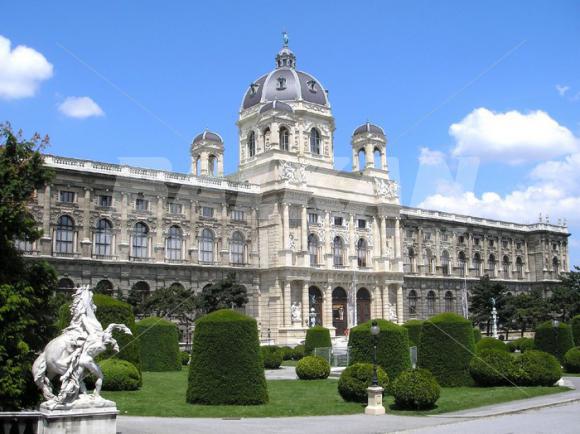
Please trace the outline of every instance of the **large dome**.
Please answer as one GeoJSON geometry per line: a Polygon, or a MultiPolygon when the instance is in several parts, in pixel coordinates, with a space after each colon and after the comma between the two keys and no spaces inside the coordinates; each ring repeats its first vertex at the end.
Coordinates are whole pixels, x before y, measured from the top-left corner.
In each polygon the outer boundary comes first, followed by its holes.
{"type": "Polygon", "coordinates": [[[280,51],[276,57],[276,69],[260,77],[251,84],[245,94],[242,103],[242,109],[247,109],[258,104],[276,101],[296,101],[300,100],[328,107],[329,104],[326,91],[320,82],[310,74],[295,69],[295,54],[285,45],[280,51]]]}

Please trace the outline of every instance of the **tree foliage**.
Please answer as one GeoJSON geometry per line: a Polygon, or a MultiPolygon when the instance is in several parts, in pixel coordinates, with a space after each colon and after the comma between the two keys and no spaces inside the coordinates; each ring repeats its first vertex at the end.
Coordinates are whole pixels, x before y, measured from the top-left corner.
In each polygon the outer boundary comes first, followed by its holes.
{"type": "Polygon", "coordinates": [[[574,270],[561,275],[561,284],[553,289],[548,301],[549,307],[552,311],[559,312],[562,316],[562,320],[567,321],[576,315],[580,314],[580,267],[574,265],[574,270]]]}
{"type": "Polygon", "coordinates": [[[201,310],[206,313],[210,313],[222,309],[227,309],[235,307],[243,307],[248,301],[247,290],[245,286],[237,282],[235,273],[230,273],[223,279],[214,283],[203,289],[198,298],[198,305],[201,310]]]}
{"type": "Polygon", "coordinates": [[[513,296],[509,295],[505,297],[503,308],[501,314],[500,320],[505,328],[515,328],[521,330],[522,337],[527,330],[534,328],[538,324],[547,319],[549,315],[549,308],[543,296],[541,289],[535,288],[531,291],[513,296]]]}
{"type": "Polygon", "coordinates": [[[489,276],[484,275],[477,284],[473,286],[471,293],[470,306],[470,316],[473,322],[477,324],[489,324],[491,320],[491,312],[493,307],[492,298],[495,298],[495,305],[498,312],[502,310],[505,302],[506,288],[502,283],[490,280],[489,276]]]}

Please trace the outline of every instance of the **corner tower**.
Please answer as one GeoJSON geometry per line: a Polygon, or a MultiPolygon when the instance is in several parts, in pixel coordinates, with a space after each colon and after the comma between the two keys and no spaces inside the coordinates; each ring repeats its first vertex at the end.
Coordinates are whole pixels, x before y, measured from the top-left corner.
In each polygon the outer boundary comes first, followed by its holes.
{"type": "Polygon", "coordinates": [[[388,175],[388,169],[386,155],[386,149],[387,139],[383,129],[376,125],[367,122],[354,130],[351,141],[352,151],[353,171],[375,172],[373,173],[382,172],[388,175]]]}
{"type": "Polygon", "coordinates": [[[223,167],[224,145],[223,140],[219,134],[206,130],[194,138],[191,145],[192,173],[196,176],[214,176],[223,177],[223,167]]]}

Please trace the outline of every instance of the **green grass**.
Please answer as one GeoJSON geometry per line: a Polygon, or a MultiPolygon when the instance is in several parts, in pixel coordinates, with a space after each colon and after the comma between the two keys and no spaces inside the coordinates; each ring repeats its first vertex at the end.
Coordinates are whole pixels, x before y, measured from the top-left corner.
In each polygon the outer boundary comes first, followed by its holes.
{"type": "MultiPolygon", "coordinates": [[[[269,404],[257,406],[207,406],[186,404],[185,399],[188,369],[175,372],[143,372],[143,387],[139,391],[125,392],[103,392],[103,396],[116,402],[121,414],[147,416],[184,417],[216,417],[216,418],[305,416],[359,414],[363,412],[364,405],[344,402],[338,393],[336,380],[318,380],[312,381],[284,380],[268,381],[270,400],[269,404]]],[[[459,388],[443,388],[436,408],[429,411],[420,412],[400,411],[391,408],[386,411],[390,413],[414,415],[437,414],[565,391],[570,390],[562,387],[540,387],[518,388],[503,387],[489,388],[463,387],[459,388]]],[[[385,399],[385,405],[392,406],[393,398],[389,396],[385,399]]]]}
{"type": "Polygon", "coordinates": [[[569,373],[565,372],[561,375],[564,377],[580,377],[580,373],[569,373]]]}
{"type": "Polygon", "coordinates": [[[282,362],[282,366],[296,366],[298,362],[297,360],[285,360],[282,362]]]}

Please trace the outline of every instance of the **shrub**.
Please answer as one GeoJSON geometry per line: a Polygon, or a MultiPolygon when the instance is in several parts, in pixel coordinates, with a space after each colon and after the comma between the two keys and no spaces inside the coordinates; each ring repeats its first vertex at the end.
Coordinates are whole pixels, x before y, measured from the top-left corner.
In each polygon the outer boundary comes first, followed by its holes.
{"type": "Polygon", "coordinates": [[[287,346],[284,346],[280,348],[280,349],[282,353],[283,360],[292,360],[293,356],[293,350],[291,347],[287,346]]]}
{"type": "Polygon", "coordinates": [[[419,346],[420,337],[423,321],[419,320],[409,320],[402,326],[407,329],[408,333],[409,345],[412,346],[419,346]]]}
{"type": "Polygon", "coordinates": [[[279,347],[273,346],[262,346],[261,351],[263,360],[263,364],[265,369],[279,369],[282,363],[283,359],[283,355],[282,351],[279,347]]]}
{"type": "MultiPolygon", "coordinates": [[[[363,403],[367,402],[367,388],[372,384],[373,370],[373,365],[368,363],[357,363],[346,368],[340,376],[338,383],[338,392],[345,401],[359,402],[363,403]]],[[[381,367],[377,366],[378,384],[386,390],[389,384],[389,377],[381,367]]]]}
{"type": "Polygon", "coordinates": [[[182,364],[179,352],[178,334],[177,327],[174,323],[164,319],[156,317],[150,317],[137,322],[137,330],[140,342],[142,367],[143,371],[154,371],[156,372],[181,370],[182,364]]]}
{"type": "Polygon", "coordinates": [[[580,345],[567,351],[564,357],[564,364],[566,372],[571,373],[580,373],[580,345]]]}
{"type": "Polygon", "coordinates": [[[510,352],[514,352],[517,350],[521,352],[522,353],[528,350],[534,349],[534,339],[522,337],[508,343],[507,346],[510,352]]]}
{"type": "Polygon", "coordinates": [[[433,407],[440,396],[441,389],[434,376],[428,370],[422,369],[409,369],[401,373],[394,382],[391,389],[395,399],[395,405],[401,409],[428,409],[433,407]]]}
{"type": "Polygon", "coordinates": [[[521,386],[552,386],[562,377],[562,371],[558,360],[552,355],[548,353],[535,350],[528,350],[514,361],[514,369],[512,373],[512,381],[521,386]]]}
{"type": "Polygon", "coordinates": [[[202,317],[196,321],[189,372],[188,387],[186,397],[187,402],[197,404],[224,405],[256,405],[268,402],[268,396],[263,364],[261,358],[257,326],[255,319],[231,310],[224,309],[216,311],[202,317]]]}
{"type": "Polygon", "coordinates": [[[485,386],[483,387],[510,385],[514,366],[514,357],[504,350],[492,349],[483,349],[476,354],[472,359],[469,366],[471,376],[478,386],[485,386]]]}
{"type": "Polygon", "coordinates": [[[480,353],[478,352],[491,349],[508,352],[508,348],[504,342],[498,339],[490,337],[484,337],[475,345],[476,353],[480,353]]]}
{"type": "Polygon", "coordinates": [[[474,337],[474,343],[476,343],[480,341],[482,337],[481,332],[479,328],[474,327],[473,331],[474,337]]]}
{"type": "Polygon", "coordinates": [[[432,372],[439,384],[443,387],[463,386],[471,384],[472,380],[469,371],[469,366],[474,350],[474,339],[473,328],[470,321],[454,313],[444,313],[435,316],[424,322],[418,350],[418,367],[427,369],[432,372]]]}
{"type": "Polygon", "coordinates": [[[332,346],[329,329],[320,326],[315,326],[308,329],[306,334],[304,355],[311,355],[314,351],[315,348],[324,348],[332,346]]]}
{"type": "Polygon", "coordinates": [[[297,346],[293,348],[292,355],[292,360],[299,360],[303,358],[305,354],[305,346],[303,345],[297,345],[297,346]]]}
{"type": "Polygon", "coordinates": [[[563,362],[564,356],[567,351],[574,346],[572,335],[571,327],[564,323],[560,323],[557,328],[553,326],[550,320],[541,324],[536,328],[534,341],[535,349],[549,353],[553,355],[561,362],[563,362]]]}
{"type": "MultiPolygon", "coordinates": [[[[104,329],[111,323],[125,324],[131,331],[134,335],[129,335],[119,331],[113,331],[113,337],[117,340],[120,351],[116,354],[111,350],[106,351],[97,357],[97,361],[108,359],[112,357],[128,361],[132,363],[137,369],[141,370],[139,339],[135,339],[138,335],[136,331],[135,318],[132,310],[131,305],[109,296],[101,294],[94,294],[93,301],[97,308],[96,312],[96,316],[104,329]]],[[[67,303],[60,307],[58,324],[60,329],[67,327],[70,322],[70,303],[67,303]]]]}
{"type": "Polygon", "coordinates": [[[190,353],[186,351],[182,351],[180,352],[181,364],[184,366],[188,365],[190,358],[190,353]]]}
{"type": "MultiPolygon", "coordinates": [[[[411,367],[409,348],[408,332],[406,328],[395,324],[389,321],[378,319],[377,324],[381,330],[377,338],[377,364],[381,366],[388,375],[388,377],[394,379],[403,371],[411,367]]],[[[368,321],[351,329],[349,334],[350,360],[350,364],[359,363],[372,363],[373,359],[374,345],[374,338],[370,332],[372,321],[368,321]]]]}
{"type": "Polygon", "coordinates": [[[571,321],[571,325],[573,336],[574,341],[576,346],[580,346],[580,315],[577,315],[573,317],[571,321]]]}
{"type": "Polygon", "coordinates": [[[114,391],[120,391],[137,390],[142,384],[141,376],[139,370],[131,363],[125,360],[110,358],[99,363],[101,369],[104,377],[102,388],[103,390],[114,391]]]}
{"type": "Polygon", "coordinates": [[[301,359],[297,364],[296,369],[296,373],[298,377],[302,380],[307,380],[324,379],[328,378],[330,371],[330,365],[324,358],[316,356],[308,356],[301,359]]]}

